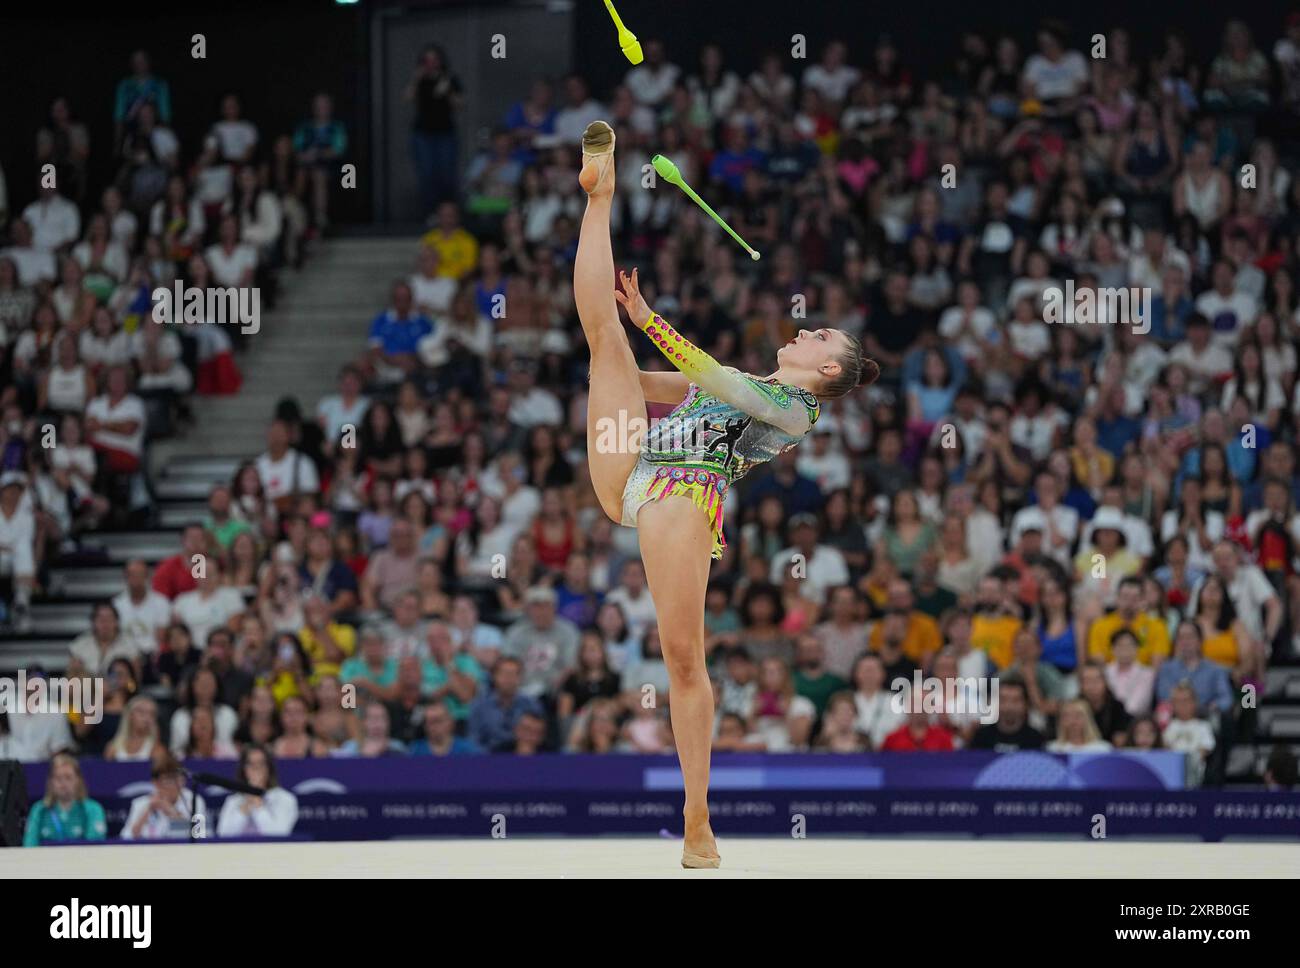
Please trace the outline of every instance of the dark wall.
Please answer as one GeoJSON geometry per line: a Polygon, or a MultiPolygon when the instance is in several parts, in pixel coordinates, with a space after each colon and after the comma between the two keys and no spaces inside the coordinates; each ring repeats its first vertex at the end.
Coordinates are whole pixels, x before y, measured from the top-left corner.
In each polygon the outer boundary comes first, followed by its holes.
{"type": "MultiPolygon", "coordinates": [[[[1298,8],[1294,0],[1250,0],[1246,3],[1109,0],[989,0],[907,0],[890,3],[853,0],[615,0],[621,18],[643,43],[652,37],[664,40],[670,58],[690,73],[696,67],[700,48],[709,41],[721,43],[732,69],[748,74],[765,51],[773,49],[789,55],[791,35],[802,32],[808,43],[808,63],[814,61],[826,39],[837,38],[847,41],[853,63],[864,64],[881,33],[890,34],[907,64],[924,74],[952,62],[963,32],[973,29],[990,37],[1006,31],[1025,43],[1032,40],[1034,26],[1047,16],[1065,22],[1077,48],[1085,50],[1089,37],[1120,25],[1129,30],[1140,55],[1174,26],[1187,36],[1196,59],[1208,59],[1219,47],[1223,25],[1230,16],[1247,20],[1267,54],[1281,31],[1285,16],[1298,8]]],[[[630,66],[619,53],[614,26],[602,3],[595,0],[575,4],[577,69],[590,76],[602,98],[630,66]]]]}
{"type": "MultiPolygon", "coordinates": [[[[89,127],[91,142],[91,186],[102,185],[116,170],[112,155],[112,107],[116,82],[128,74],[130,52],[142,47],[151,53],[155,73],[171,82],[174,130],[181,142],[183,163],[190,163],[217,114],[220,97],[229,91],[241,95],[245,116],[257,123],[264,145],[308,115],[310,96],[323,89],[334,96],[337,116],[349,126],[350,156],[363,179],[369,161],[366,17],[360,6],[343,6],[324,0],[278,0],[256,4],[237,1],[231,3],[170,5],[137,2],[66,8],[51,3],[31,7],[6,4],[0,29],[0,90],[5,91],[0,156],[9,186],[11,210],[19,211],[35,193],[34,139],[56,95],[68,96],[75,116],[89,127]],[[191,37],[200,32],[207,38],[207,60],[191,58],[191,37]]],[[[369,192],[341,192],[336,212],[343,221],[369,218],[369,192]]]]}

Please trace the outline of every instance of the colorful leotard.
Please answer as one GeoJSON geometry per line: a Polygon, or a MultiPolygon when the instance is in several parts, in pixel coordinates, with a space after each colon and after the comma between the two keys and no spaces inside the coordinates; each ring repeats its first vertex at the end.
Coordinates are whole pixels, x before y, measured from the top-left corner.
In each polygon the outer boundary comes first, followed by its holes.
{"type": "Polygon", "coordinates": [[[666,357],[692,381],[685,396],[669,416],[651,426],[642,443],[640,457],[625,486],[622,524],[635,528],[638,510],[650,501],[677,495],[690,497],[696,506],[710,515],[714,558],[720,558],[726,541],[723,535],[723,503],[727,489],[755,466],[768,461],[797,444],[817,420],[821,410],[816,396],[804,388],[756,378],[722,365],[680,335],[656,313],[639,325],[666,357]]]}

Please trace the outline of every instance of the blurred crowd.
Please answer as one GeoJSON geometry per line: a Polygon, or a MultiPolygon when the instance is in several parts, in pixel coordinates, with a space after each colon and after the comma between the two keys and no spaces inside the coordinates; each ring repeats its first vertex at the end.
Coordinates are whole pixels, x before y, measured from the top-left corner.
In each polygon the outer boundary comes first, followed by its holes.
{"type": "MultiPolygon", "coordinates": [[[[1171,749],[1186,755],[1191,782],[1224,783],[1231,748],[1252,743],[1271,668],[1296,663],[1300,616],[1297,444],[1300,233],[1300,16],[1262,38],[1228,21],[1218,50],[1192,50],[1176,30],[1142,50],[1120,28],[1106,32],[1104,57],[1050,22],[1033,34],[965,35],[947,71],[920,77],[889,37],[856,48],[835,40],[803,60],[775,51],[743,75],[713,43],[686,65],[654,40],[616,89],[593,92],[582,75],[537,80],[473,151],[467,169],[455,164],[461,84],[443,51],[426,50],[411,82],[412,149],[429,229],[338,376],[337,392],[306,407],[283,405],[268,429],[266,451],[211,493],[206,524],[187,528],[176,559],[126,566],[127,592],[96,609],[92,630],[71,645],[71,666],[109,678],[108,716],[28,751],[41,759],[69,741],[91,756],[312,756],[672,752],[669,685],[634,533],[604,518],[585,475],[587,361],[569,283],[584,199],[576,180],[579,139],[590,120],[608,119],[619,136],[614,250],[657,312],[722,361],[761,375],[800,328],[838,327],[859,335],[884,372],[875,387],[827,404],[809,439],[728,491],[726,556],[714,566],[704,622],[717,703],[716,749],[754,751],[1171,749]],[[661,152],[764,258],[754,263],[673,187],[654,184],[647,162],[661,152]],[[891,684],[919,673],[953,685],[939,712],[900,709],[891,684]],[[1045,303],[1057,292],[1103,308],[1086,323],[1047,322],[1045,303]],[[997,721],[983,722],[968,689],[997,676],[997,721]]],[[[1295,784],[1296,756],[1279,743],[1258,778],[1277,788],[1295,784]]],[[[285,191],[275,174],[237,154],[235,168],[265,195],[285,191]]],[[[202,182],[171,179],[184,206],[203,208],[202,182]]],[[[249,216],[238,208],[215,220],[237,239],[249,216]]],[[[646,370],[665,365],[634,332],[629,337],[646,370]]],[[[0,502],[0,535],[17,499],[7,487],[0,502]]],[[[0,315],[11,289],[0,252],[0,315]]]]}
{"type": "Polygon", "coordinates": [[[147,467],[147,444],[193,423],[192,396],[236,393],[242,381],[233,351],[242,348],[248,332],[206,302],[169,318],[156,313],[155,290],[258,290],[264,306],[274,305],[279,268],[301,264],[308,242],[328,226],[327,174],[346,150],[346,133],[323,93],[297,129],[266,141],[235,95],[224,95],[200,144],[183,146],[174,132],[169,82],[153,73],[147,52],[137,50],[113,97],[113,143],[94,145],[75,105],[62,96],[52,102],[46,123],[32,135],[30,204],[10,212],[6,178],[0,173],[0,556],[0,627],[26,628],[28,606],[48,558],[77,551],[79,536],[102,526],[150,523],[152,504],[147,467]]]}

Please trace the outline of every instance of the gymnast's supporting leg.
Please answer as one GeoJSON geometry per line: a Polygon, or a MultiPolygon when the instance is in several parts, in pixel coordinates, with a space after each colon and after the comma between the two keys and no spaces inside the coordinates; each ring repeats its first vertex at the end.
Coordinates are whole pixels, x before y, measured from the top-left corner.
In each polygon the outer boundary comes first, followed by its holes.
{"type": "Polygon", "coordinates": [[[706,667],[704,643],[704,610],[713,543],[710,519],[687,497],[675,496],[647,503],[639,513],[638,530],[648,586],[655,605],[663,655],[670,677],[669,705],[674,737],[685,785],[683,866],[717,867],[717,847],[709,824],[708,791],[715,700],[706,667]]]}
{"type": "Polygon", "coordinates": [[[617,439],[615,448],[608,446],[615,435],[601,431],[603,427],[627,428],[646,427],[647,417],[639,370],[621,323],[614,297],[615,276],[609,225],[614,187],[613,132],[606,123],[593,121],[584,137],[584,166],[579,180],[590,195],[582,223],[574,271],[574,291],[576,306],[590,352],[591,366],[587,422],[588,459],[593,487],[604,511],[616,524],[621,522],[623,493],[626,481],[638,458],[639,440],[617,439]]]}

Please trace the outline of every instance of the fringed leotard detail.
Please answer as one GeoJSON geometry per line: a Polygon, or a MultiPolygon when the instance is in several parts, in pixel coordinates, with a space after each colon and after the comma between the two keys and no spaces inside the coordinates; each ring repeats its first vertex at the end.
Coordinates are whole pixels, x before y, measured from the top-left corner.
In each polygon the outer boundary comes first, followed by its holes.
{"type": "Polygon", "coordinates": [[[799,443],[821,414],[818,400],[809,390],[771,380],[762,380],[724,366],[676,332],[672,326],[655,313],[639,325],[665,356],[692,381],[682,402],[667,417],[652,426],[643,441],[639,459],[625,485],[623,524],[635,527],[637,514],[644,504],[672,496],[686,496],[709,517],[714,543],[713,558],[720,558],[726,543],[723,533],[723,506],[727,490],[753,467],[766,462],[799,443]]]}

